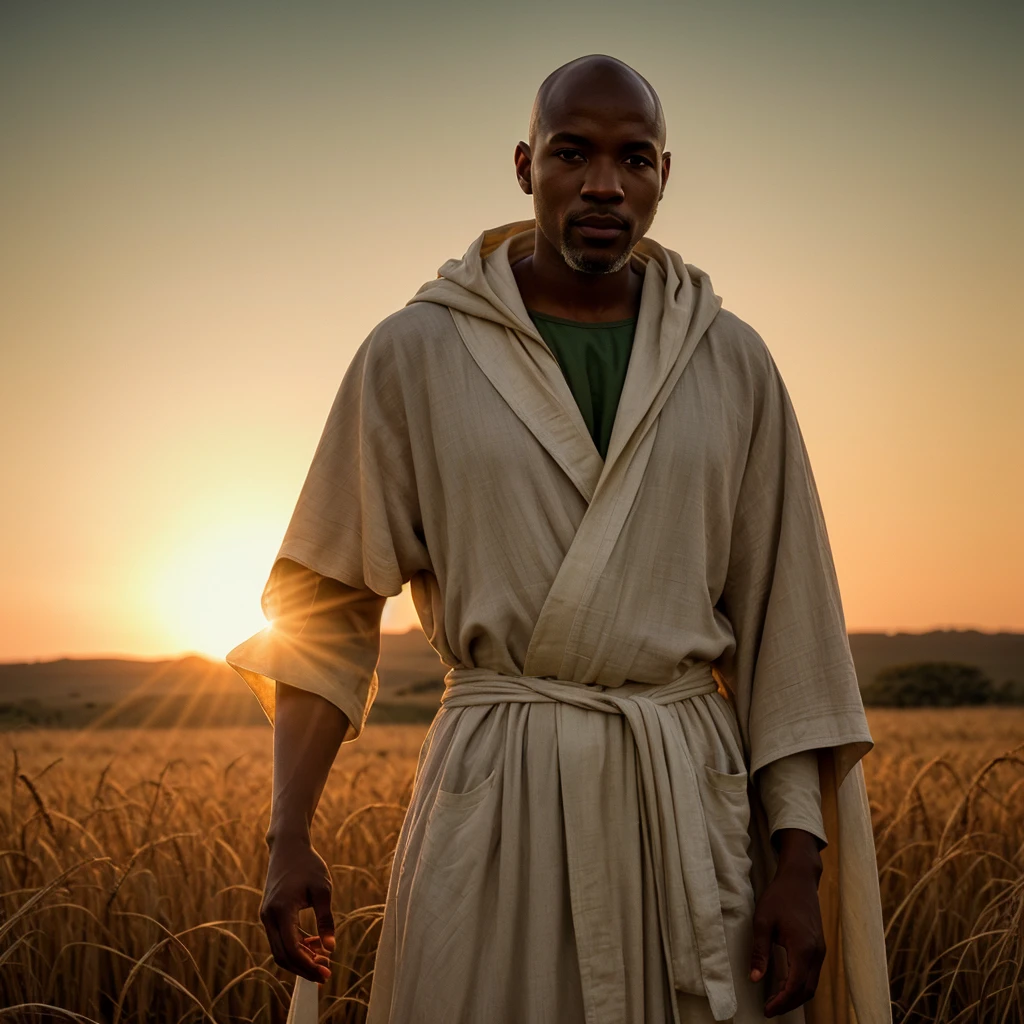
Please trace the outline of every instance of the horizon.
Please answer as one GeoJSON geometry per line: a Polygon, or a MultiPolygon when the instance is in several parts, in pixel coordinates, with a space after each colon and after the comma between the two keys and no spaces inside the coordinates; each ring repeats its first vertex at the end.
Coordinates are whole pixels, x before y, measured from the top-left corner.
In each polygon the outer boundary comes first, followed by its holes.
{"type": "MultiPolygon", "coordinates": [[[[0,115],[7,143],[0,178],[0,418],[6,500],[0,508],[0,661],[18,663],[116,650],[129,659],[163,660],[168,650],[200,651],[215,660],[265,626],[259,598],[343,373],[363,338],[487,227],[533,216],[511,164],[540,81],[555,67],[585,52],[612,52],[652,82],[664,105],[674,169],[650,235],[708,273],[725,306],[763,336],[793,399],[821,498],[850,633],[1024,632],[1021,442],[1024,437],[1019,282],[1024,276],[1024,129],[1017,109],[1024,82],[1018,51],[1024,8],[989,1],[970,9],[948,2],[827,6],[796,0],[769,9],[750,0],[669,9],[639,0],[625,20],[614,3],[481,10],[448,0],[425,8],[392,2],[358,11],[254,2],[245,8],[10,5],[0,12],[0,115]],[[500,88],[466,88],[495,74],[494,38],[516,61],[501,68],[500,88]]],[[[383,633],[418,629],[408,585],[384,607],[383,633]]]]}
{"type": "MultiPolygon", "coordinates": [[[[149,656],[142,656],[112,652],[105,652],[81,654],[62,654],[41,658],[17,659],[0,659],[0,667],[16,665],[43,664],[61,661],[122,661],[146,663],[157,663],[179,661],[196,658],[219,665],[227,665],[224,657],[205,653],[201,651],[191,650],[177,653],[149,656]]],[[[917,631],[849,630],[847,636],[883,636],[889,638],[908,636],[926,636],[934,633],[947,634],[961,634],[972,633],[988,637],[1003,636],[1024,636],[1024,630],[986,630],[969,627],[962,628],[950,627],[917,631]]],[[[382,631],[382,635],[401,636],[417,633],[426,637],[419,625],[411,625],[407,629],[382,631]]]]}

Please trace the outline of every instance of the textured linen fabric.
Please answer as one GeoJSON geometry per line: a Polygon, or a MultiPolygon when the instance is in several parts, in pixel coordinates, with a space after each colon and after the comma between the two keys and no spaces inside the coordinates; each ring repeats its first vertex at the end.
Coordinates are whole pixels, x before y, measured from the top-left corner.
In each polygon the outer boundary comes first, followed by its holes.
{"type": "Polygon", "coordinates": [[[530,317],[542,338],[555,355],[600,455],[605,459],[617,408],[628,366],[636,324],[636,318],[612,322],[595,323],[574,321],[529,311],[530,317]]]}
{"type": "Polygon", "coordinates": [[[819,850],[827,844],[822,815],[817,751],[809,750],[795,753],[771,762],[758,772],[757,783],[761,800],[764,807],[771,837],[774,841],[776,832],[785,828],[798,828],[812,833],[819,841],[819,850]]]}
{"type": "MultiPolygon", "coordinates": [[[[528,310],[531,319],[558,362],[600,455],[605,458],[616,411],[628,366],[636,325],[635,318],[611,322],[585,322],[566,319],[528,310]]],[[[772,840],[781,828],[799,828],[812,833],[820,840],[819,848],[827,843],[821,816],[817,757],[814,751],[801,751],[770,763],[762,768],[757,777],[772,840]]]]}
{"type": "MultiPolygon", "coordinates": [[[[372,703],[370,684],[379,656],[380,642],[379,624],[385,600],[370,589],[353,588],[315,572],[286,558],[279,565],[279,578],[287,582],[275,588],[269,613],[273,619],[273,634],[265,631],[247,643],[250,657],[259,649],[274,679],[320,694],[344,711],[349,718],[363,719],[372,703]]],[[[816,752],[803,751],[771,761],[758,772],[757,781],[771,836],[782,828],[801,828],[817,836],[822,847],[827,844],[822,817],[816,752]]]]}
{"type": "MultiPolygon", "coordinates": [[[[827,845],[819,891],[829,950],[815,997],[788,1021],[891,1021],[874,841],[860,760],[872,746],[849,649],[834,565],[807,454],[787,390],[760,335],[722,307],[706,275],[648,238],[637,246],[632,264],[644,276],[640,316],[606,458],[602,460],[559,367],[522,304],[510,264],[533,249],[533,221],[487,232],[363,342],[345,375],[264,592],[264,609],[272,609],[289,560],[366,594],[396,596],[407,579],[427,637],[448,667],[448,689],[458,691],[464,671],[479,670],[483,686],[555,687],[547,701],[490,700],[441,708],[421,751],[411,802],[396,849],[369,1011],[369,1021],[575,1022],[760,1020],[766,985],[746,979],[752,909],[775,867],[764,808],[752,780],[764,766],[799,751],[816,751],[827,845]],[[715,885],[697,899],[665,859],[678,849],[714,866],[715,885]],[[648,695],[651,688],[675,686],[704,665],[719,687],[663,705],[648,695]],[[662,815],[674,779],[686,776],[688,801],[671,821],[662,815]],[[585,710],[567,698],[600,687],[604,710],[585,710]],[[687,891],[693,943],[677,897],[687,891]],[[564,792],[586,796],[582,818],[564,792]],[[615,926],[594,935],[592,922],[604,919],[615,926]],[[730,971],[722,974],[722,935],[730,971]],[[706,914],[712,895],[722,913],[706,914]]],[[[358,737],[376,687],[375,669],[360,690],[324,675],[313,654],[269,629],[227,656],[273,716],[274,678],[311,660],[317,690],[351,705],[349,741],[358,737]]],[[[366,673],[366,661],[352,647],[352,669],[366,673]]]]}

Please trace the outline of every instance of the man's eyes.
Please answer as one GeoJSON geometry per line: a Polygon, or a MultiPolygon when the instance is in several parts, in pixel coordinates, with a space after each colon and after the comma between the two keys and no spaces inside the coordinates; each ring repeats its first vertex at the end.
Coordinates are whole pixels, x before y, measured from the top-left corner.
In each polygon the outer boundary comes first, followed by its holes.
{"type": "MultiPolygon", "coordinates": [[[[570,163],[574,163],[586,158],[579,149],[560,149],[555,152],[556,156],[570,163]]],[[[639,154],[633,154],[626,158],[628,163],[633,167],[654,166],[653,162],[646,157],[639,154]]]]}

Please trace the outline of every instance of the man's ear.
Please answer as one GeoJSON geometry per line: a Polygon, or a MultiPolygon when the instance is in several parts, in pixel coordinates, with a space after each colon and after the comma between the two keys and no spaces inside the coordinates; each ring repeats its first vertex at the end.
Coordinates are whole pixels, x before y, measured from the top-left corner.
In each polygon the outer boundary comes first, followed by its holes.
{"type": "Polygon", "coordinates": [[[661,187],[661,191],[659,197],[659,201],[664,198],[664,194],[670,171],[671,153],[665,152],[662,156],[661,187]]]}
{"type": "Polygon", "coordinates": [[[532,154],[528,144],[521,141],[516,146],[514,158],[518,183],[525,194],[532,195],[532,154]]]}

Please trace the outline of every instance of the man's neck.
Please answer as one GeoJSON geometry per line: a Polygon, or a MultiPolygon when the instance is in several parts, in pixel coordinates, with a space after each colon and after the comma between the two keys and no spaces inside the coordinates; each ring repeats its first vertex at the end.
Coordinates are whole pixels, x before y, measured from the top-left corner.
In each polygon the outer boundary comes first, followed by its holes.
{"type": "Polygon", "coordinates": [[[573,269],[566,264],[560,253],[543,244],[538,230],[538,245],[534,253],[513,264],[511,268],[525,306],[535,312],[582,322],[595,322],[623,320],[638,317],[644,276],[633,268],[632,260],[619,270],[609,274],[585,273],[573,269]]]}

